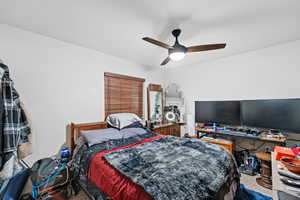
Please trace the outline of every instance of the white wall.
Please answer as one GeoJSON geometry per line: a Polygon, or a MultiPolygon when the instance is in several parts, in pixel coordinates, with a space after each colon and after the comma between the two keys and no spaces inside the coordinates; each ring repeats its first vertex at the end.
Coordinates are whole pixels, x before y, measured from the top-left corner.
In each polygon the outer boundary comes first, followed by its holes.
{"type": "Polygon", "coordinates": [[[229,57],[205,63],[201,63],[196,65],[180,67],[169,70],[167,79],[169,83],[175,82],[179,84],[180,88],[184,93],[187,105],[187,110],[192,116],[189,122],[190,126],[190,132],[194,130],[192,126],[194,123],[194,101],[199,100],[230,100],[253,99],[291,98],[300,98],[300,60],[299,56],[300,48],[300,40],[291,42],[255,51],[229,57]]]}
{"type": "MultiPolygon", "coordinates": [[[[163,71],[148,71],[143,66],[108,55],[92,50],[70,44],[19,29],[6,25],[0,24],[0,57],[10,68],[12,78],[30,116],[34,133],[34,153],[32,157],[33,160],[51,155],[56,152],[65,140],[65,128],[68,122],[92,122],[104,120],[104,72],[111,72],[146,78],[145,89],[148,83],[162,83],[163,77],[163,71]]],[[[146,92],[144,92],[144,112],[146,117],[146,92]]]]}

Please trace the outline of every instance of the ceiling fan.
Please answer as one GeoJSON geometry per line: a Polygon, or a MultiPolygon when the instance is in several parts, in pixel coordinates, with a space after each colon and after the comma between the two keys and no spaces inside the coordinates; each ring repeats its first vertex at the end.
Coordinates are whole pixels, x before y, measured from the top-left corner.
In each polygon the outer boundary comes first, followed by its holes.
{"type": "Polygon", "coordinates": [[[168,57],[160,64],[162,65],[166,65],[170,60],[177,61],[183,59],[186,53],[195,52],[212,50],[225,48],[226,44],[226,43],[215,44],[211,44],[194,46],[186,47],[182,45],[178,42],[178,38],[181,32],[181,30],[180,29],[176,29],[172,31],[172,35],[176,38],[174,45],[172,46],[169,45],[154,39],[147,37],[141,38],[144,40],[158,46],[168,49],[168,57]]]}

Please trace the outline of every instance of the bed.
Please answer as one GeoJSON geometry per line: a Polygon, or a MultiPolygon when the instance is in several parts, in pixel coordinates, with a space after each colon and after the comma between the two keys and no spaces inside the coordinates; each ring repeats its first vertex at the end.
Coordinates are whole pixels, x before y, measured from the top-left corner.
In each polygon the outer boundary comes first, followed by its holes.
{"type": "Polygon", "coordinates": [[[89,146],[83,138],[81,133],[96,130],[109,130],[106,122],[98,122],[94,123],[88,123],[76,124],[72,123],[67,126],[67,142],[73,154],[73,162],[75,167],[74,174],[78,183],[91,199],[98,199],[133,200],[142,199],[149,200],[156,199],[160,200],[165,199],[210,199],[225,200],[234,199],[239,182],[239,174],[233,156],[223,148],[219,146],[194,139],[159,135],[143,127],[139,123],[135,123],[130,126],[123,129],[123,137],[118,139],[111,139],[94,144],[89,146]],[[138,131],[139,135],[135,135],[133,130],[138,131]]]}

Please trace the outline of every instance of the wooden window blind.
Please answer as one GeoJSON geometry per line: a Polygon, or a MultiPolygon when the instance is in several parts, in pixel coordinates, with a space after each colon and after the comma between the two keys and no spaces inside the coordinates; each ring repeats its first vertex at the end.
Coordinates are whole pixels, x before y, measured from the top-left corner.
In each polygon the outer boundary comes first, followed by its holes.
{"type": "Polygon", "coordinates": [[[117,74],[105,72],[104,74],[105,86],[105,118],[110,114],[119,113],[134,113],[143,119],[143,87],[145,79],[133,77],[117,74]]]}

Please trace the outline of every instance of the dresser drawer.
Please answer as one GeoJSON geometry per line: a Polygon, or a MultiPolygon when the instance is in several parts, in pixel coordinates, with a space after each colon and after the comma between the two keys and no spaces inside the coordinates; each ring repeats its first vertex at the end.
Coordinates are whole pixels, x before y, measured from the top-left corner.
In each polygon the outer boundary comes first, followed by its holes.
{"type": "Polygon", "coordinates": [[[152,129],[152,131],[158,134],[161,134],[161,128],[156,128],[152,129]]]}
{"type": "Polygon", "coordinates": [[[170,135],[180,137],[180,125],[176,124],[167,124],[166,126],[166,124],[159,127],[154,128],[151,130],[158,134],[165,135],[170,135]]]}
{"type": "Polygon", "coordinates": [[[169,135],[180,137],[180,126],[176,124],[175,124],[171,126],[171,134],[169,135]]]}
{"type": "Polygon", "coordinates": [[[159,128],[161,129],[161,133],[159,134],[166,135],[167,133],[166,128],[164,127],[159,128]]]}

